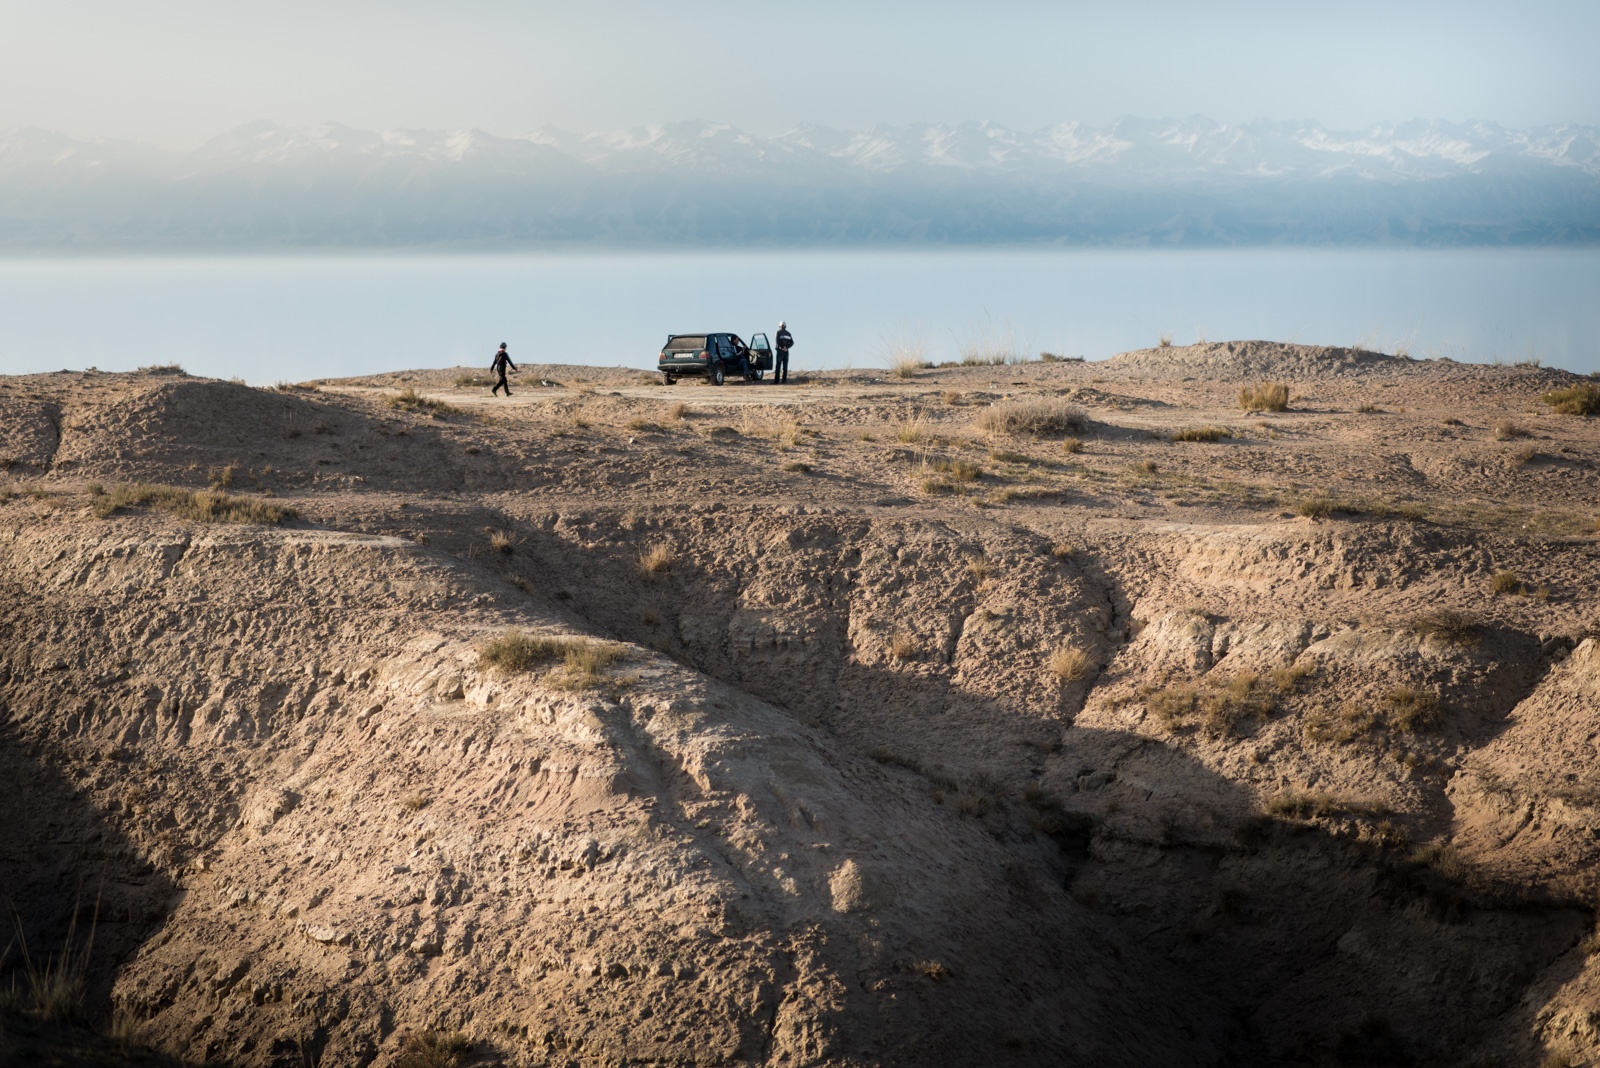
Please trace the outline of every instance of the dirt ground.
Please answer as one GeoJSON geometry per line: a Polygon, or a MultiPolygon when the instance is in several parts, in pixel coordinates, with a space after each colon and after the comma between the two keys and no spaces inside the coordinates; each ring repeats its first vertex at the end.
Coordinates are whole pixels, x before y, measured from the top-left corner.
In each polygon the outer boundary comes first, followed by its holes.
{"type": "Polygon", "coordinates": [[[0,793],[0,892],[15,905],[18,936],[0,963],[0,1059],[238,1065],[1593,1065],[1600,1057],[1600,420],[1557,412],[1541,398],[1594,380],[1533,366],[1483,366],[1266,342],[1221,342],[1079,362],[803,373],[790,384],[665,385],[643,370],[526,366],[503,399],[472,369],[416,370],[263,389],[169,372],[0,377],[0,741],[11,788],[0,793]],[[69,997],[31,991],[22,946],[35,966],[71,950],[69,997]],[[1282,384],[1286,410],[1243,410],[1240,390],[1282,384]]]}

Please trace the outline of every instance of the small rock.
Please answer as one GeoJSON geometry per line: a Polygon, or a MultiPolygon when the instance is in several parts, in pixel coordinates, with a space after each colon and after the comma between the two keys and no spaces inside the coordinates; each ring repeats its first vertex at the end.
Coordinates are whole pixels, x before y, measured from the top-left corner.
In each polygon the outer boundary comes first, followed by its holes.
{"type": "Polygon", "coordinates": [[[409,951],[422,956],[440,956],[443,948],[439,942],[431,938],[419,936],[410,944],[409,951]]]}
{"type": "Polygon", "coordinates": [[[321,944],[334,945],[345,945],[351,943],[352,937],[350,933],[325,926],[313,925],[302,928],[308,938],[321,944]]]}

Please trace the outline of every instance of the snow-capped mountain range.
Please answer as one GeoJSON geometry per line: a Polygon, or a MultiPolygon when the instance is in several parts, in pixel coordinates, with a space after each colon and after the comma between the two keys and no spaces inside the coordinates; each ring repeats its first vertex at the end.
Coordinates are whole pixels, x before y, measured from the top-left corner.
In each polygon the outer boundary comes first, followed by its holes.
{"type": "Polygon", "coordinates": [[[601,134],[576,134],[550,128],[515,138],[472,131],[365,131],[334,124],[297,128],[259,122],[234,129],[185,154],[115,141],[77,141],[34,128],[0,134],[0,246],[61,248],[130,245],[528,245],[557,242],[686,243],[1013,242],[1101,244],[1400,243],[1567,243],[1600,241],[1600,127],[1568,125],[1515,130],[1488,123],[1409,122],[1341,133],[1309,121],[1224,124],[1198,117],[1178,120],[1124,119],[1103,128],[1069,122],[1026,133],[991,124],[883,126],[862,133],[806,125],[767,139],[719,123],[683,122],[601,134]]]}

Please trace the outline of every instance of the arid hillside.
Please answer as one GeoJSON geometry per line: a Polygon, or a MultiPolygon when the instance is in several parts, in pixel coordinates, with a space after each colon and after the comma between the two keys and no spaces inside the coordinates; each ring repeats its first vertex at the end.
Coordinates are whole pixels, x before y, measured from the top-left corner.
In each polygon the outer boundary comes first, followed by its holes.
{"type": "Polygon", "coordinates": [[[461,368],[258,388],[168,370],[0,378],[0,885],[17,932],[0,963],[0,1059],[3,1063],[430,1066],[1595,1065],[1600,1054],[1600,419],[1600,382],[1538,367],[1491,367],[1263,342],[1224,342],[1071,362],[817,373],[791,384],[666,385],[640,370],[526,367],[506,400],[461,368]]]}

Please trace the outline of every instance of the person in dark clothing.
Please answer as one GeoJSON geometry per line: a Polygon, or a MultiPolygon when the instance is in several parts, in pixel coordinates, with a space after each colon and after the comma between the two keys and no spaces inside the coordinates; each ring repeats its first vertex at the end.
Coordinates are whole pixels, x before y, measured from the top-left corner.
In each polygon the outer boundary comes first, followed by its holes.
{"type": "Polygon", "coordinates": [[[503,388],[507,397],[511,396],[507,376],[507,368],[513,371],[517,370],[516,365],[511,361],[507,349],[507,344],[502,342],[493,359],[491,370],[498,375],[498,380],[491,390],[491,395],[496,395],[499,390],[503,388]]]}
{"type": "Polygon", "coordinates": [[[780,321],[775,337],[776,351],[774,369],[774,384],[787,383],[788,377],[789,351],[793,346],[794,340],[784,321],[780,321]]]}

